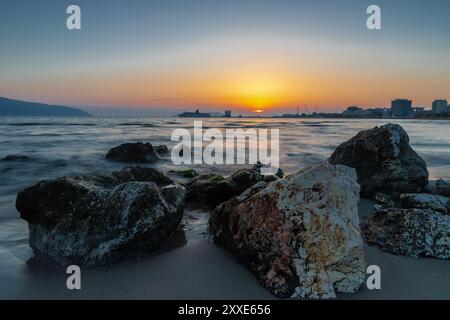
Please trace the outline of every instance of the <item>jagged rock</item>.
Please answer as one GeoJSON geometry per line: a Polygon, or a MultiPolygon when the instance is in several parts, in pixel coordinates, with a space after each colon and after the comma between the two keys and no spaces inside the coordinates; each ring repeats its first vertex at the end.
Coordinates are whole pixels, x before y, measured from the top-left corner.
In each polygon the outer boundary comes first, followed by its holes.
{"type": "Polygon", "coordinates": [[[8,155],[1,159],[3,161],[9,161],[24,160],[28,160],[31,158],[25,155],[8,155]]]}
{"type": "Polygon", "coordinates": [[[35,251],[48,255],[63,266],[74,264],[88,267],[109,265],[119,260],[143,256],[156,249],[176,231],[182,219],[185,189],[154,169],[136,167],[138,168],[128,168],[110,175],[64,177],[54,180],[41,182],[20,192],[17,197],[16,206],[22,218],[28,222],[30,234],[29,243],[35,251]]]}
{"type": "Polygon", "coordinates": [[[432,210],[414,209],[391,209],[377,211],[364,222],[362,228],[365,239],[369,245],[377,245],[384,251],[398,255],[403,255],[415,258],[422,256],[444,259],[450,259],[450,216],[441,214],[432,210]]]}
{"type": "Polygon", "coordinates": [[[440,179],[436,181],[436,187],[438,194],[442,195],[443,196],[450,196],[450,180],[448,180],[440,179]]]}
{"type": "Polygon", "coordinates": [[[446,197],[437,195],[427,194],[401,194],[400,200],[402,208],[407,209],[428,209],[439,212],[445,214],[450,214],[450,199],[446,197]]]}
{"type": "Polygon", "coordinates": [[[270,182],[282,177],[284,175],[283,171],[279,169],[276,176],[269,175],[263,176],[261,173],[262,164],[258,163],[251,168],[238,170],[230,176],[226,178],[218,175],[202,175],[193,179],[187,183],[187,187],[188,191],[187,195],[187,199],[191,201],[197,201],[203,203],[209,204],[215,207],[219,204],[229,200],[229,199],[242,193],[260,181],[266,180],[266,182],[270,182]]]}
{"type": "Polygon", "coordinates": [[[398,198],[401,193],[415,193],[422,192],[428,183],[428,172],[425,161],[410,147],[408,135],[401,126],[394,124],[388,124],[383,126],[360,132],[354,137],[339,146],[331,156],[329,160],[331,164],[343,164],[355,168],[358,175],[358,181],[361,186],[362,195],[371,198],[378,192],[386,193],[398,198]]]}
{"type": "Polygon", "coordinates": [[[201,175],[194,178],[189,181],[186,186],[187,190],[186,199],[188,201],[196,201],[202,203],[210,203],[215,196],[216,196],[212,187],[216,185],[219,182],[225,179],[223,176],[214,174],[209,174],[207,175],[201,175]]]}
{"type": "Polygon", "coordinates": [[[278,297],[309,298],[335,298],[337,292],[356,292],[365,279],[366,265],[360,231],[357,205],[360,191],[355,170],[345,166],[325,164],[320,164],[269,184],[260,182],[240,195],[218,206],[210,217],[209,226],[215,242],[233,252],[256,276],[265,288],[278,297]]]}
{"type": "Polygon", "coordinates": [[[154,162],[158,160],[158,154],[154,147],[149,143],[126,143],[114,148],[109,150],[106,155],[106,159],[122,161],[131,162],[154,162]]]}

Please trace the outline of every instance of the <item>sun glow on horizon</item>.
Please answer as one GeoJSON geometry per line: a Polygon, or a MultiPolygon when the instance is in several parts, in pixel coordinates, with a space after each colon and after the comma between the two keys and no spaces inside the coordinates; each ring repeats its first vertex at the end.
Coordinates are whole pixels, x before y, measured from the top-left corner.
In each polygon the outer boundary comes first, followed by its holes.
{"type": "Polygon", "coordinates": [[[261,114],[265,112],[265,110],[261,109],[257,109],[252,111],[255,113],[261,114]]]}
{"type": "Polygon", "coordinates": [[[281,105],[290,103],[290,100],[294,91],[293,86],[295,82],[284,74],[280,74],[268,72],[257,72],[235,76],[224,84],[223,89],[223,101],[234,107],[243,108],[255,113],[263,113],[270,109],[275,109],[281,105]]]}

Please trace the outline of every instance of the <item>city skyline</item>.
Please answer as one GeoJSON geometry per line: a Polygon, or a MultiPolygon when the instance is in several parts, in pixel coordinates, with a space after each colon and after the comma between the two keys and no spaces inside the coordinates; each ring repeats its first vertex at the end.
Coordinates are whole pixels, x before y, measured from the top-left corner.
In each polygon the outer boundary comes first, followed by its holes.
{"type": "Polygon", "coordinates": [[[368,1],[324,1],[317,5],[314,1],[217,1],[213,3],[199,0],[190,2],[168,1],[75,1],[82,9],[82,30],[70,31],[65,28],[66,7],[73,2],[44,0],[38,3],[23,1],[2,1],[0,15],[2,46],[0,96],[16,99],[81,107],[93,112],[173,112],[196,109],[213,112],[231,109],[236,113],[251,113],[258,110],[268,114],[291,112],[299,106],[307,105],[325,112],[340,111],[351,105],[371,107],[388,107],[397,96],[413,100],[416,106],[431,107],[432,101],[450,96],[450,44],[446,41],[450,23],[445,14],[450,8],[448,1],[378,1],[382,14],[382,30],[370,31],[366,27],[368,1]],[[29,10],[22,10],[25,2],[29,10]]]}

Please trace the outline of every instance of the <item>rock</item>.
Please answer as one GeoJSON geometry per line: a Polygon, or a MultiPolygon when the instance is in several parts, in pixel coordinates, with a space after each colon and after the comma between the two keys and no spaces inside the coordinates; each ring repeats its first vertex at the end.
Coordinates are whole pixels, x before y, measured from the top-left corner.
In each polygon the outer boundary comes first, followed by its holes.
{"type": "Polygon", "coordinates": [[[400,200],[402,208],[407,209],[428,209],[439,212],[445,214],[450,214],[450,199],[446,197],[437,195],[427,194],[401,194],[400,200]]]}
{"type": "Polygon", "coordinates": [[[436,187],[438,194],[442,195],[443,196],[450,196],[450,180],[448,180],[440,179],[436,181],[436,187]]]}
{"type": "Polygon", "coordinates": [[[191,180],[187,185],[188,192],[187,199],[208,204],[214,207],[242,193],[246,190],[264,179],[260,172],[261,167],[260,165],[256,165],[249,169],[242,169],[237,171],[227,178],[223,178],[222,176],[212,175],[200,176],[191,180]]]}
{"type": "Polygon", "coordinates": [[[173,170],[168,172],[171,173],[172,173],[180,176],[186,178],[193,178],[199,176],[199,175],[196,170],[192,169],[189,169],[185,170],[173,170]]]}
{"type": "Polygon", "coordinates": [[[24,160],[28,160],[31,158],[25,155],[9,155],[1,159],[3,161],[9,161],[24,160]]]}
{"type": "Polygon", "coordinates": [[[394,254],[417,258],[421,256],[443,259],[450,259],[450,217],[431,210],[415,209],[384,209],[386,210],[377,211],[364,222],[362,228],[365,239],[369,245],[377,245],[384,251],[394,254]]]}
{"type": "Polygon", "coordinates": [[[157,153],[163,155],[165,155],[169,153],[169,150],[167,146],[165,145],[161,145],[159,146],[155,146],[154,148],[157,153]]]}
{"type": "Polygon", "coordinates": [[[269,184],[261,181],[240,195],[218,206],[211,216],[209,221],[210,231],[216,243],[228,249],[255,274],[264,287],[277,297],[310,298],[335,298],[337,292],[356,292],[365,279],[366,264],[359,224],[358,207],[360,188],[356,181],[357,177],[354,169],[340,165],[320,164],[269,184]]]}
{"type": "Polygon", "coordinates": [[[263,177],[263,181],[267,182],[271,182],[281,179],[276,175],[266,175],[263,177]]]}
{"type": "Polygon", "coordinates": [[[154,147],[149,143],[126,143],[114,148],[109,150],[106,155],[106,159],[122,161],[131,162],[154,162],[158,160],[158,154],[154,147]]]}
{"type": "Polygon", "coordinates": [[[214,207],[221,203],[229,200],[233,197],[242,193],[260,181],[272,182],[284,176],[283,170],[279,169],[276,175],[269,175],[263,176],[261,173],[262,164],[259,163],[250,168],[242,169],[237,171],[227,178],[217,175],[203,175],[195,178],[188,182],[187,187],[188,191],[187,198],[190,201],[196,201],[210,205],[214,207]]]}
{"type": "Polygon", "coordinates": [[[88,267],[108,265],[122,259],[141,257],[156,249],[176,231],[182,218],[184,203],[184,188],[174,182],[157,170],[137,167],[127,169],[108,175],[65,177],[49,181],[43,181],[32,187],[22,191],[17,195],[16,206],[22,218],[28,222],[30,235],[29,244],[36,252],[45,254],[64,266],[75,264],[88,267]]]}
{"type": "Polygon", "coordinates": [[[375,194],[374,199],[376,201],[383,207],[394,207],[395,205],[395,204],[391,197],[388,195],[380,192],[380,193],[375,194]]]}
{"type": "Polygon", "coordinates": [[[398,198],[401,193],[415,193],[422,192],[428,183],[428,170],[424,161],[409,145],[409,138],[407,134],[401,126],[394,124],[387,124],[387,125],[364,131],[359,133],[348,141],[340,145],[331,156],[329,160],[331,164],[343,164],[355,168],[358,175],[358,181],[361,187],[362,195],[371,198],[378,192],[386,193],[398,198]]]}
{"type": "Polygon", "coordinates": [[[209,174],[207,175],[201,175],[194,178],[189,181],[186,186],[187,190],[186,199],[188,201],[195,201],[206,204],[206,203],[210,203],[211,199],[215,197],[214,190],[211,189],[219,182],[225,179],[223,176],[214,174],[209,174]]]}

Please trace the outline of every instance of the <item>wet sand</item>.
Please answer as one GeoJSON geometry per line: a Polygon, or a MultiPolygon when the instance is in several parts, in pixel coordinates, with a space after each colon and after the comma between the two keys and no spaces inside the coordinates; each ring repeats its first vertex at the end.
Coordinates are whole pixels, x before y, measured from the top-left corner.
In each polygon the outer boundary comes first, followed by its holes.
{"type": "MultiPolygon", "coordinates": [[[[122,262],[110,267],[91,270],[82,270],[82,291],[69,291],[66,287],[66,275],[64,270],[43,259],[35,258],[26,263],[32,252],[27,246],[20,249],[21,254],[14,256],[10,253],[0,250],[0,259],[9,262],[0,278],[0,299],[7,299],[275,299],[266,290],[259,285],[254,276],[231,255],[221,248],[213,244],[206,234],[206,227],[209,214],[204,208],[191,208],[186,210],[183,227],[164,248],[146,259],[122,262]]],[[[450,299],[450,261],[431,259],[413,259],[385,253],[375,247],[365,247],[368,264],[378,264],[382,269],[382,290],[370,290],[364,287],[357,294],[339,294],[338,299],[450,299]]],[[[360,204],[360,215],[362,219],[373,210],[373,203],[363,199],[360,204]]],[[[20,228],[26,228],[26,224],[21,222],[20,228]]]]}

